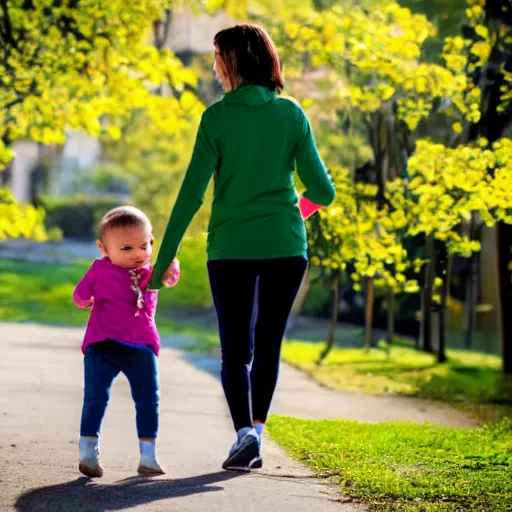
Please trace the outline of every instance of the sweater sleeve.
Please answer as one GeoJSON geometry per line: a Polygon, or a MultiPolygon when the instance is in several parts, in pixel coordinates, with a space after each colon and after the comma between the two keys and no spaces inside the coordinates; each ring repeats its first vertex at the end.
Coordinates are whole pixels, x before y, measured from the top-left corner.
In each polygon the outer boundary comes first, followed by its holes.
{"type": "Polygon", "coordinates": [[[306,188],[306,190],[303,196],[310,201],[318,205],[327,206],[334,200],[336,192],[331,178],[324,165],[319,155],[309,121],[301,110],[301,118],[299,122],[301,125],[301,138],[295,150],[295,158],[298,176],[306,188]]]}
{"type": "Polygon", "coordinates": [[[153,290],[161,288],[163,275],[175,257],[184,235],[192,219],[204,201],[204,195],[211,177],[217,167],[219,159],[219,152],[213,131],[212,122],[208,120],[209,110],[203,114],[199,128],[191,160],[183,181],[170,217],[148,287],[153,290]]]}
{"type": "Polygon", "coordinates": [[[86,310],[91,308],[94,297],[95,273],[95,264],[93,264],[88,270],[85,275],[75,288],[73,295],[73,300],[76,305],[81,309],[85,309],[86,310]]]}

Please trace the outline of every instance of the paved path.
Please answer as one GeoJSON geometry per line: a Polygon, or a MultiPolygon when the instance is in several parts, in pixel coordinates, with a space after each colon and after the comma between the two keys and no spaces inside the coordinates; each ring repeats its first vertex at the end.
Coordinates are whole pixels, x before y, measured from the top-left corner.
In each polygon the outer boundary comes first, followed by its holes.
{"type": "MultiPolygon", "coordinates": [[[[476,427],[478,422],[464,413],[438,402],[400,396],[371,396],[360,393],[344,392],[331,390],[321,386],[302,372],[282,363],[277,390],[272,409],[273,413],[310,419],[345,419],[369,422],[379,422],[391,420],[400,420],[418,423],[433,423],[443,426],[463,428],[476,427]]],[[[216,358],[206,357],[192,353],[185,356],[188,361],[213,375],[218,375],[220,371],[220,361],[216,358]]]]}
{"type": "MultiPolygon", "coordinates": [[[[0,323],[0,480],[0,511],[101,512],[123,510],[151,512],[155,511],[292,512],[350,512],[364,510],[362,506],[345,502],[334,487],[317,479],[304,467],[286,457],[276,445],[264,439],[265,470],[242,476],[218,469],[233,439],[233,434],[222,392],[217,377],[218,361],[187,354],[169,346],[162,351],[160,359],[162,388],[160,458],[168,474],[151,480],[133,477],[138,459],[133,407],[127,382],[120,377],[114,385],[113,398],[106,416],[102,441],[102,457],[105,468],[105,478],[91,482],[77,473],[77,433],[82,397],[82,358],[79,348],[82,336],[82,329],[0,323]]],[[[330,391],[322,388],[298,371],[284,365],[273,409],[276,413],[310,418],[339,417],[369,421],[397,419],[462,426],[472,426],[464,415],[446,407],[397,397],[383,398],[330,391]]]]}
{"type": "Polygon", "coordinates": [[[180,351],[172,349],[163,350],[160,357],[162,388],[160,459],[168,475],[152,479],[134,478],[138,457],[133,408],[128,386],[124,379],[118,379],[114,385],[112,402],[106,416],[101,448],[105,472],[104,479],[92,481],[81,477],[77,470],[77,433],[82,397],[82,357],[79,349],[82,333],[80,329],[20,325],[0,323],[0,511],[103,512],[109,511],[236,512],[351,512],[365,509],[353,503],[344,503],[334,487],[317,479],[305,468],[289,459],[269,440],[264,441],[265,470],[247,475],[221,471],[220,465],[234,437],[219,383],[212,375],[185,361],[180,351]]]}

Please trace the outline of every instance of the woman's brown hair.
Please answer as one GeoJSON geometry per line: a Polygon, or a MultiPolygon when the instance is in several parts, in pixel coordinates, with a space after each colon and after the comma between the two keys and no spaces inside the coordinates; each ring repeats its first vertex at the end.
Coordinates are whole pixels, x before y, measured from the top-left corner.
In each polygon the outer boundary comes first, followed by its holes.
{"type": "Polygon", "coordinates": [[[284,87],[284,80],[281,73],[281,68],[277,48],[266,30],[256,25],[246,24],[235,26],[221,31],[214,37],[214,43],[224,62],[228,76],[233,85],[244,83],[263,86],[273,91],[280,93],[284,87]]]}

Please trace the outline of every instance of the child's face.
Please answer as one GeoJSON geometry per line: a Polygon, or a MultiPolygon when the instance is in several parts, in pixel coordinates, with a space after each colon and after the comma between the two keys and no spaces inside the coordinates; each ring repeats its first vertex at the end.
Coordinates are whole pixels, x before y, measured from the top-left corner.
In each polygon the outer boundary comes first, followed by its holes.
{"type": "Polygon", "coordinates": [[[146,226],[136,226],[111,229],[106,232],[103,238],[103,242],[98,241],[98,245],[103,255],[109,258],[113,264],[124,268],[140,268],[149,263],[152,255],[152,235],[146,226]]]}

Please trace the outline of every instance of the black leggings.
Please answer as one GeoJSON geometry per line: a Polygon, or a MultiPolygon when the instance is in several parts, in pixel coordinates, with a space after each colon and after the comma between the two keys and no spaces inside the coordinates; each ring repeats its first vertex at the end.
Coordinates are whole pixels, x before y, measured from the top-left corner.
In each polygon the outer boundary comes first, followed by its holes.
{"type": "Polygon", "coordinates": [[[289,315],[307,267],[307,261],[303,256],[260,260],[215,260],[207,262],[211,288],[218,319],[222,356],[222,383],[235,428],[238,432],[240,428],[251,426],[254,419],[265,423],[277,382],[281,345],[289,315]]]}

